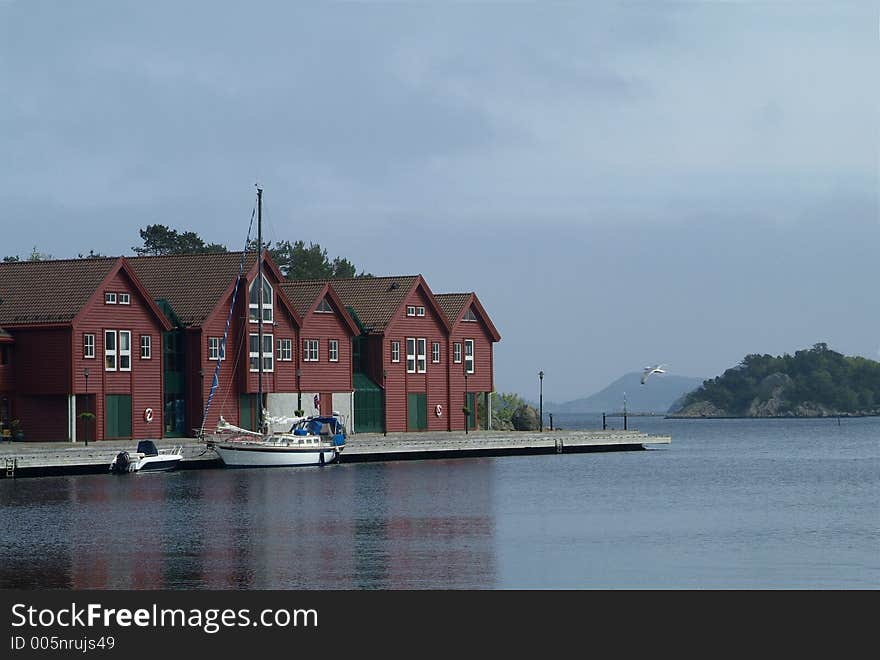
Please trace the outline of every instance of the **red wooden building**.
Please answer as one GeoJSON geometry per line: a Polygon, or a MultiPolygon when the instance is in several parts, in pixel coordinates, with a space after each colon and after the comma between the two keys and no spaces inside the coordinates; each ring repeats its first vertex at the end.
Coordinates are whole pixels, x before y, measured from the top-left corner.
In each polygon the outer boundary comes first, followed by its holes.
{"type": "Polygon", "coordinates": [[[279,285],[285,278],[266,251],[263,262],[263,347],[259,345],[259,295],[256,252],[245,254],[243,263],[241,252],[139,257],[129,259],[132,266],[175,327],[164,336],[165,379],[164,404],[166,411],[165,436],[192,435],[194,430],[201,427],[215,372],[219,382],[205,420],[205,430],[214,429],[221,415],[230,423],[250,428],[256,427],[259,408],[258,393],[263,392],[263,406],[272,411],[277,395],[296,393],[296,348],[302,320],[279,285]],[[223,340],[228,321],[229,329],[225,346],[223,340]],[[241,282],[236,293],[241,268],[241,282]],[[264,367],[260,374],[260,359],[264,367]]]}
{"type": "Polygon", "coordinates": [[[464,428],[465,418],[463,407],[469,410],[468,428],[489,428],[491,423],[491,394],[494,390],[493,343],[500,341],[500,335],[476,295],[472,293],[436,294],[435,298],[444,312],[451,327],[448,358],[450,394],[454,404],[450,408],[453,428],[464,428]]]}
{"type": "Polygon", "coordinates": [[[25,440],[100,439],[122,437],[160,437],[162,425],[162,386],[161,335],[171,327],[126,260],[122,257],[0,263],[0,322],[5,330],[1,345],[0,388],[3,394],[0,410],[7,420],[19,419],[25,440]],[[94,419],[80,417],[81,412],[92,412],[94,419]]]}
{"type": "Polygon", "coordinates": [[[325,282],[309,281],[283,282],[280,287],[302,319],[298,355],[295,347],[289,367],[296,370],[296,397],[285,401],[279,398],[270,413],[274,415],[285,416],[296,410],[312,413],[330,414],[334,411],[344,414],[351,425],[353,415],[352,338],[360,334],[360,330],[331,285],[325,282]]]}

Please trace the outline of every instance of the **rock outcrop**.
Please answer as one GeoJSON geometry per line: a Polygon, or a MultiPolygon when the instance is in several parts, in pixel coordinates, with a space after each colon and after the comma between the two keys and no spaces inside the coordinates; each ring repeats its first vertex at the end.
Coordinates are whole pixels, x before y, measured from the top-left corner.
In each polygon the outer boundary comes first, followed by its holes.
{"type": "Polygon", "coordinates": [[[515,430],[520,431],[530,431],[539,430],[540,426],[540,422],[538,412],[532,407],[527,404],[523,404],[513,412],[512,423],[515,430]]]}

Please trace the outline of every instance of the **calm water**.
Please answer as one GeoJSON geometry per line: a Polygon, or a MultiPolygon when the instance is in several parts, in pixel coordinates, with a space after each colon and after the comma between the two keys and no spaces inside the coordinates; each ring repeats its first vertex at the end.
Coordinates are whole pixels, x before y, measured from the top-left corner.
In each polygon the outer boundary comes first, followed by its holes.
{"type": "MultiPolygon", "coordinates": [[[[414,588],[880,588],[880,418],[829,420],[665,420],[658,418],[630,418],[629,427],[674,437],[669,447],[639,452],[339,465],[317,468],[188,471],[120,477],[101,475],[0,481],[0,587],[9,588],[409,589],[414,588]]],[[[598,428],[602,418],[556,415],[556,426],[598,428]]]]}

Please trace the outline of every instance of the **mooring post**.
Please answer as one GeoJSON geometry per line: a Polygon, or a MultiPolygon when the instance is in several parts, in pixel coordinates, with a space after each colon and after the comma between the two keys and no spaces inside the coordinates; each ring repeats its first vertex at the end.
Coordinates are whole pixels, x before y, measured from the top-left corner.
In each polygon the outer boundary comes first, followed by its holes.
{"type": "Polygon", "coordinates": [[[603,411],[603,422],[602,429],[605,430],[606,430],[606,415],[603,411]]]}

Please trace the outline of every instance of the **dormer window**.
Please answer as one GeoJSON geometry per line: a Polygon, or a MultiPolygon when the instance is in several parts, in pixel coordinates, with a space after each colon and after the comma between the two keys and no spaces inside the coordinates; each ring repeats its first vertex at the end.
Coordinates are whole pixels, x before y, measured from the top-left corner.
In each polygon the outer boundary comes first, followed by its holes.
{"type": "Polygon", "coordinates": [[[416,314],[416,310],[415,306],[407,306],[406,309],[406,316],[410,317],[414,317],[416,314]]]}
{"type": "Polygon", "coordinates": [[[333,313],[333,309],[326,297],[317,305],[316,312],[323,313],[333,313]]]}
{"type": "Polygon", "coordinates": [[[118,304],[123,305],[130,305],[130,293],[118,293],[118,304]]]}
{"type": "Polygon", "coordinates": [[[463,321],[472,322],[477,322],[477,318],[472,308],[468,308],[464,315],[462,319],[463,321]]]}
{"type": "MultiPolygon", "coordinates": [[[[263,309],[263,322],[273,322],[274,318],[273,289],[264,275],[263,278],[263,299],[262,303],[263,309]]],[[[255,323],[259,321],[259,306],[260,302],[259,297],[260,293],[260,289],[256,286],[257,280],[253,281],[250,286],[249,297],[249,321],[255,323]]]]}
{"type": "Polygon", "coordinates": [[[114,292],[105,292],[105,304],[117,304],[117,294],[114,292]]]}

